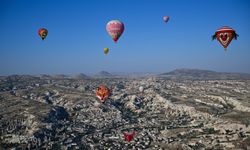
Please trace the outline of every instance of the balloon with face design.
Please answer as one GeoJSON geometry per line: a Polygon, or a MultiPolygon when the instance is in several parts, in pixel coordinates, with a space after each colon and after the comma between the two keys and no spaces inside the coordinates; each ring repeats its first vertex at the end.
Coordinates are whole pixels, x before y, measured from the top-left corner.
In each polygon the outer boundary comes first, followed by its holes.
{"type": "Polygon", "coordinates": [[[101,85],[96,89],[96,95],[100,100],[102,103],[106,101],[105,100],[110,96],[110,90],[106,87],[107,86],[101,85]]]}
{"type": "Polygon", "coordinates": [[[114,41],[115,42],[117,42],[120,37],[122,34],[124,30],[124,25],[121,21],[117,20],[111,20],[113,21],[109,21],[106,26],[106,29],[108,33],[112,38],[114,41]]]}
{"type": "Polygon", "coordinates": [[[44,28],[40,28],[38,31],[39,36],[43,39],[41,40],[44,40],[48,34],[48,30],[44,28]]]}
{"type": "Polygon", "coordinates": [[[223,26],[222,28],[218,29],[212,37],[213,41],[215,39],[217,39],[220,43],[225,49],[226,51],[226,49],[231,42],[233,38],[237,40],[238,34],[236,34],[235,30],[234,30],[231,28],[227,26],[223,26]]]}

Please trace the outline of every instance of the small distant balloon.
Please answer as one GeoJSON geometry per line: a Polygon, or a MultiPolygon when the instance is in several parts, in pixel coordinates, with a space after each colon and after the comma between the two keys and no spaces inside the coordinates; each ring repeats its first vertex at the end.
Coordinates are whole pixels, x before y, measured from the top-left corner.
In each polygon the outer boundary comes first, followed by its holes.
{"type": "Polygon", "coordinates": [[[115,42],[117,42],[120,37],[124,31],[124,25],[121,21],[117,20],[112,20],[108,22],[106,26],[106,29],[108,33],[112,38],[114,41],[115,42]]]}
{"type": "Polygon", "coordinates": [[[104,48],[104,54],[108,54],[109,50],[109,48],[104,48]]]}
{"type": "Polygon", "coordinates": [[[44,28],[40,28],[38,31],[39,36],[43,39],[41,40],[44,40],[48,34],[48,30],[44,28]]]}
{"type": "Polygon", "coordinates": [[[96,95],[100,100],[102,103],[105,102],[106,99],[110,96],[110,92],[109,88],[105,87],[107,86],[101,85],[96,89],[96,95]]]}
{"type": "Polygon", "coordinates": [[[129,133],[125,132],[123,133],[126,141],[130,142],[133,138],[135,135],[135,131],[131,132],[133,133],[129,133]]]}
{"type": "Polygon", "coordinates": [[[164,16],[163,18],[164,22],[168,23],[167,22],[169,21],[169,17],[168,16],[164,16]]]}
{"type": "Polygon", "coordinates": [[[239,36],[234,29],[231,28],[227,26],[224,26],[222,27],[216,31],[214,35],[212,37],[213,41],[215,39],[217,39],[220,43],[225,49],[226,51],[226,49],[231,42],[233,38],[234,39],[237,40],[238,35],[239,36]]]}

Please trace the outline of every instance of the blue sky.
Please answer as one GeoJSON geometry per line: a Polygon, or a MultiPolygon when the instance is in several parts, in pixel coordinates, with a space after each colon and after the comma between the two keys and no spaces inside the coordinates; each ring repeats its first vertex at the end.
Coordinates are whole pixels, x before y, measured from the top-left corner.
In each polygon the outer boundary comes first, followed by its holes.
{"type": "Polygon", "coordinates": [[[104,70],[111,72],[150,72],[161,73],[170,71],[177,68],[194,68],[205,69],[228,72],[245,72],[250,73],[250,1],[246,0],[211,0],[207,1],[195,0],[101,0],[77,0],[73,1],[53,0],[0,0],[0,30],[1,34],[0,39],[0,75],[17,74],[56,74],[60,73],[69,74],[73,74],[82,72],[88,74],[94,73],[104,70]],[[233,40],[229,46],[226,53],[218,41],[212,41],[211,37],[217,29],[225,25],[233,27],[240,36],[237,41],[233,40]],[[116,18],[125,24],[125,30],[116,45],[112,40],[107,33],[105,27],[107,22],[116,18]],[[36,31],[42,27],[48,28],[49,33],[45,41],[41,40],[36,31]],[[108,55],[103,54],[103,47],[109,47],[110,51],[108,55]],[[164,23],[162,17],[166,15],[170,17],[168,24],[164,23]]]}

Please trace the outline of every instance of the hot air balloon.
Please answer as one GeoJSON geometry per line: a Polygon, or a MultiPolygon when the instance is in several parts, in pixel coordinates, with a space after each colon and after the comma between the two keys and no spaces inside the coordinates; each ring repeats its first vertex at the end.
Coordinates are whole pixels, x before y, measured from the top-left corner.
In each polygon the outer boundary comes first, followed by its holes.
{"type": "Polygon", "coordinates": [[[135,131],[134,131],[131,133],[124,132],[124,134],[123,132],[125,140],[129,142],[132,140],[135,135],[135,131]]]}
{"type": "Polygon", "coordinates": [[[122,34],[124,30],[124,24],[118,20],[111,20],[113,21],[109,21],[106,26],[106,29],[108,33],[112,38],[114,41],[115,42],[117,42],[120,37],[122,34]]]}
{"type": "Polygon", "coordinates": [[[44,40],[48,34],[48,30],[44,28],[40,28],[38,31],[39,36],[43,39],[41,40],[44,40]]]}
{"type": "Polygon", "coordinates": [[[168,23],[167,22],[169,21],[169,17],[168,16],[164,16],[163,18],[164,22],[168,23]]]}
{"type": "Polygon", "coordinates": [[[109,50],[109,48],[104,48],[104,54],[108,54],[109,50]]]}
{"type": "Polygon", "coordinates": [[[106,87],[107,86],[101,85],[96,89],[96,95],[100,100],[102,103],[106,101],[105,100],[110,96],[110,90],[106,87]]]}
{"type": "Polygon", "coordinates": [[[236,41],[238,36],[239,36],[234,29],[231,28],[227,26],[224,26],[222,27],[216,31],[214,35],[212,37],[213,40],[217,38],[217,39],[220,43],[225,49],[226,51],[226,49],[232,40],[234,38],[236,41]]]}

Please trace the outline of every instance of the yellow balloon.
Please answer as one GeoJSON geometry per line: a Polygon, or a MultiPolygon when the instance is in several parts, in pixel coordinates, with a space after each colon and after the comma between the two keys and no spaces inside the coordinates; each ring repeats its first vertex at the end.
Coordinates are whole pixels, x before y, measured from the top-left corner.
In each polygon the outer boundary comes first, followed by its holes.
{"type": "Polygon", "coordinates": [[[109,52],[109,48],[104,48],[104,54],[107,54],[109,52]]]}

